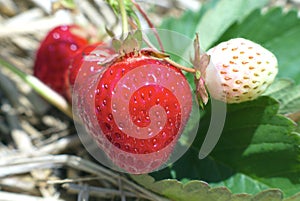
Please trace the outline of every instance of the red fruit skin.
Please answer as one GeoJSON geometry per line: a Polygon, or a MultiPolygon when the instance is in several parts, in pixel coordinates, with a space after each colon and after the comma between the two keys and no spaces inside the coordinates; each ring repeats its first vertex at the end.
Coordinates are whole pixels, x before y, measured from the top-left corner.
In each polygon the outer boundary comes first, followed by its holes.
{"type": "Polygon", "coordinates": [[[80,49],[73,57],[67,71],[66,70],[65,81],[65,87],[67,90],[67,100],[72,103],[72,91],[74,87],[75,82],[85,82],[87,76],[91,76],[96,73],[103,68],[102,63],[104,61],[109,57],[114,54],[115,54],[115,52],[111,47],[106,44],[102,42],[97,42],[99,43],[90,44],[80,49]],[[76,80],[78,74],[83,68],[86,69],[88,68],[89,70],[85,72],[83,76],[81,76],[79,80],[76,80]]]}
{"type": "Polygon", "coordinates": [[[75,53],[82,47],[88,44],[88,40],[74,33],[73,34],[73,30],[79,30],[80,32],[80,27],[73,25],[63,25],[56,27],[49,32],[41,43],[36,55],[33,71],[34,75],[51,88],[60,94],[65,97],[67,96],[65,85],[65,75],[72,58],[75,53]]]}
{"type": "Polygon", "coordinates": [[[148,173],[156,170],[167,162],[189,118],[192,107],[192,95],[189,85],[181,71],[165,61],[151,57],[145,56],[138,56],[130,54],[115,62],[104,70],[94,83],[95,87],[91,87],[88,93],[86,93],[84,98],[79,98],[84,111],[81,116],[86,128],[100,147],[116,166],[127,172],[134,174],[148,173]],[[94,100],[94,105],[85,103],[94,100]]]}

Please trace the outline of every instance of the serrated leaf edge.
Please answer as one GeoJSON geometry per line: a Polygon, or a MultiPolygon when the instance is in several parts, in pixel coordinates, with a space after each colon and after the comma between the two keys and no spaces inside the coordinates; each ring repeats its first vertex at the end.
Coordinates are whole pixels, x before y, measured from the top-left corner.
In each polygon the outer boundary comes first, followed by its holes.
{"type": "Polygon", "coordinates": [[[294,195],[288,198],[283,199],[283,193],[280,189],[272,188],[264,190],[258,193],[253,195],[245,193],[234,194],[226,187],[212,187],[207,183],[203,181],[197,180],[192,180],[186,183],[183,183],[175,179],[167,179],[156,181],[152,176],[148,175],[131,175],[131,177],[134,181],[148,189],[154,192],[162,195],[174,200],[172,197],[164,194],[159,191],[159,186],[164,183],[172,182],[175,187],[183,190],[192,185],[199,184],[200,189],[208,194],[219,193],[230,196],[227,201],[233,201],[237,200],[242,201],[300,201],[300,193],[294,195]]]}

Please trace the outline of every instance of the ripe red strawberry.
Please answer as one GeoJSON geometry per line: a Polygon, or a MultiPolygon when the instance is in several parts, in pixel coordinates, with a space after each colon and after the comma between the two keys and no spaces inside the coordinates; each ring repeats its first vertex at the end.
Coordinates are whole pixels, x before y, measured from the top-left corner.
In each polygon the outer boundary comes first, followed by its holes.
{"type": "Polygon", "coordinates": [[[261,95],[274,80],[278,70],[278,64],[275,55],[263,47],[249,40],[241,38],[237,38],[224,42],[223,42],[212,48],[207,52],[213,65],[209,65],[204,75],[206,85],[211,96],[217,99],[230,103],[238,103],[255,99],[256,98],[261,95]]]}
{"type": "Polygon", "coordinates": [[[75,25],[63,25],[54,28],[47,34],[45,38],[42,42],[37,52],[34,67],[34,75],[51,88],[60,94],[66,97],[65,81],[64,77],[69,66],[71,61],[71,57],[82,47],[88,44],[88,41],[83,37],[76,34],[76,31],[80,31],[79,27],[75,25]]]}
{"type": "Polygon", "coordinates": [[[181,71],[164,60],[153,57],[148,51],[140,50],[142,51],[126,53],[125,56],[119,57],[105,67],[103,72],[97,76],[92,87],[83,86],[88,92],[82,97],[77,97],[80,112],[80,116],[86,128],[96,141],[99,146],[113,162],[118,167],[130,173],[147,173],[155,170],[167,162],[173,149],[177,142],[190,115],[192,104],[192,95],[189,85],[181,71]],[[94,105],[89,102],[94,101],[94,105]]]}

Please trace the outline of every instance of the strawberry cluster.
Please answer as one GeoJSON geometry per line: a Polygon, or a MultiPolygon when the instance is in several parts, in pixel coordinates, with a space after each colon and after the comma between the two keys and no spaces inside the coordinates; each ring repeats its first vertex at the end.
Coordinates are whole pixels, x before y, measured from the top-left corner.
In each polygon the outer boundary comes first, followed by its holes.
{"type": "MultiPolygon", "coordinates": [[[[146,173],[156,170],[168,161],[190,117],[193,103],[192,93],[189,84],[181,70],[179,65],[169,59],[167,55],[151,49],[141,49],[137,46],[138,42],[133,35],[123,45],[120,41],[114,41],[121,49],[117,52],[106,44],[101,42],[90,44],[87,38],[80,35],[80,27],[73,25],[56,27],[48,33],[37,52],[34,68],[34,75],[72,103],[72,93],[75,93],[73,102],[80,112],[80,118],[85,126],[85,128],[113,163],[123,170],[132,173],[146,173]]],[[[207,88],[211,97],[229,103],[237,103],[254,99],[261,95],[274,80],[278,70],[276,57],[265,48],[249,40],[238,38],[220,44],[209,50],[207,54],[200,54],[200,47],[196,43],[194,66],[195,80],[197,85],[196,92],[204,104],[208,101],[207,88]]],[[[137,34],[137,38],[141,39],[141,35],[137,34]]]]}
{"type": "MultiPolygon", "coordinates": [[[[98,145],[117,166],[128,172],[135,173],[144,173],[152,171],[158,168],[167,161],[190,116],[192,105],[192,96],[189,84],[180,70],[163,59],[156,57],[157,52],[147,49],[132,49],[125,52],[123,46],[118,54],[110,47],[101,42],[89,44],[88,40],[78,35],[72,30],[80,28],[73,25],[71,26],[59,26],[50,31],[43,41],[37,53],[34,69],[34,75],[72,103],[72,91],[75,86],[75,107],[80,108],[79,116],[88,131],[96,141],[98,145]]],[[[128,39],[130,41],[135,39],[128,39]]]]}

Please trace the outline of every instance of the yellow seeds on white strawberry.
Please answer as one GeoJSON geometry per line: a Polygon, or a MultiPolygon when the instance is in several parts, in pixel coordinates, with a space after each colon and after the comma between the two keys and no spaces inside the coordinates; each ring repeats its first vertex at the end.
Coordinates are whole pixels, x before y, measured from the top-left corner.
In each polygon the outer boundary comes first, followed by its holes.
{"type": "Polygon", "coordinates": [[[260,45],[244,38],[237,38],[224,42],[223,42],[212,48],[207,53],[210,57],[210,64],[207,68],[204,77],[206,85],[211,96],[216,99],[229,103],[238,103],[255,99],[256,98],[261,95],[274,80],[278,72],[278,63],[274,54],[260,45]]]}

